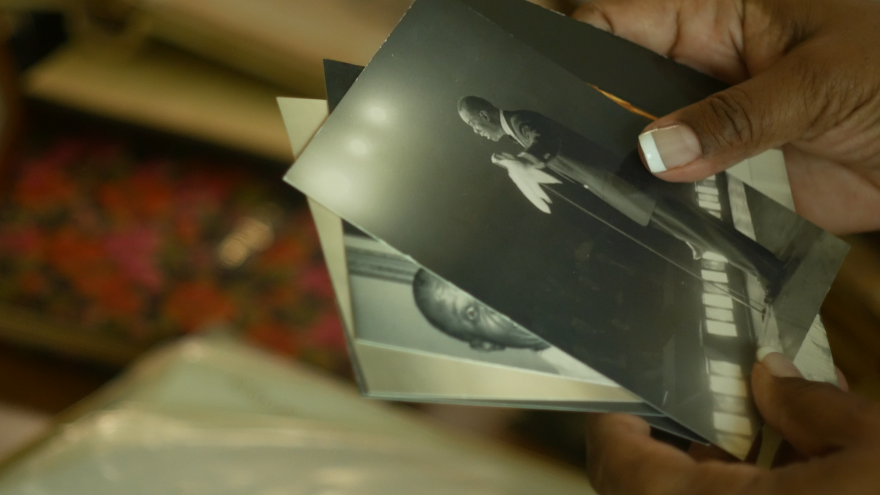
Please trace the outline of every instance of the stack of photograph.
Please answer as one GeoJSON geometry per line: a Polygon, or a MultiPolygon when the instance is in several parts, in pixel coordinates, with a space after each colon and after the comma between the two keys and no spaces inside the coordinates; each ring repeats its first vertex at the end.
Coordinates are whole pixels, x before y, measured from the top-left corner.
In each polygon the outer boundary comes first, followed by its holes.
{"type": "MultiPolygon", "coordinates": [[[[723,84],[617,37],[520,0],[417,0],[367,67],[326,61],[327,118],[284,179],[309,197],[360,385],[366,396],[383,399],[638,414],[653,426],[695,441],[714,444],[743,459],[762,425],[747,387],[757,347],[769,345],[782,349],[810,379],[835,382],[836,374],[818,311],[847,250],[846,244],[795,214],[781,151],[772,150],[695,184],[661,182],[643,167],[636,137],[651,120],[725,88],[723,84]]],[[[314,104],[283,98],[278,100],[289,131],[297,126],[297,109],[314,104]]]]}

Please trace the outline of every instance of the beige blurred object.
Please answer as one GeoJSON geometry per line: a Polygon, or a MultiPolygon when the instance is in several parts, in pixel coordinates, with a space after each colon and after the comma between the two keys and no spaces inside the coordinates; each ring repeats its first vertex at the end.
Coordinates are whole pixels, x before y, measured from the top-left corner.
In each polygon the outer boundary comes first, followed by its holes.
{"type": "MultiPolygon", "coordinates": [[[[324,97],[322,59],[330,59],[360,65],[367,64],[414,0],[164,0],[117,0],[130,9],[128,22],[143,28],[147,34],[290,90],[300,97],[324,97]]],[[[563,12],[571,11],[571,3],[566,0],[530,0],[534,3],[563,12]]]]}
{"type": "Polygon", "coordinates": [[[407,10],[412,0],[188,0],[122,0],[131,7],[131,21],[148,27],[149,34],[163,40],[288,89],[301,96],[319,97],[324,95],[322,60],[326,58],[362,65],[366,65],[407,10]]]}
{"type": "Polygon", "coordinates": [[[288,137],[294,156],[299,156],[317,130],[328,116],[327,101],[322,99],[286,98],[278,98],[277,102],[282,115],[288,115],[292,117],[284,121],[288,137]]]}
{"type": "Polygon", "coordinates": [[[5,495],[39,493],[89,494],[148,493],[178,494],[247,493],[383,494],[412,493],[439,495],[444,493],[515,495],[542,493],[590,495],[595,493],[583,474],[494,443],[459,434],[418,414],[360,398],[352,387],[217,335],[187,339],[149,354],[118,380],[60,417],[45,437],[0,465],[0,493],[5,495]]]}
{"type": "MultiPolygon", "coordinates": [[[[325,94],[322,62],[325,58],[366,65],[410,6],[413,0],[326,0],[319,2],[304,0],[173,0],[0,0],[0,10],[10,13],[32,10],[49,10],[65,14],[73,42],[57,50],[25,75],[25,88],[27,95],[92,113],[206,141],[287,162],[292,159],[274,98],[283,95],[321,97],[325,94]]],[[[565,11],[568,4],[565,0],[533,0],[536,4],[565,11]]],[[[305,115],[303,121],[313,125],[314,119],[305,115]]],[[[310,116],[315,109],[303,109],[310,116]]]]}
{"type": "Polygon", "coordinates": [[[33,441],[48,429],[50,425],[50,417],[43,413],[25,409],[12,405],[0,403],[0,459],[3,459],[18,449],[33,441]]]}
{"type": "Polygon", "coordinates": [[[136,45],[109,43],[104,40],[85,37],[55,51],[24,75],[24,89],[27,95],[69,107],[206,141],[287,162],[293,160],[288,139],[275,98],[286,90],[247,77],[170,47],[147,42],[136,45]]]}

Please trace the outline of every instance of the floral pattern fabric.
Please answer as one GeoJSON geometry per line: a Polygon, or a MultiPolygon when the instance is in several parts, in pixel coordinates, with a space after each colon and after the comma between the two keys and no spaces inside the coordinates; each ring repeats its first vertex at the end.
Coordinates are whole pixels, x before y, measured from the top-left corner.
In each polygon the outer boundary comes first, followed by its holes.
{"type": "Polygon", "coordinates": [[[142,346],[177,335],[202,331],[214,323],[226,323],[248,341],[342,374],[349,374],[342,330],[314,226],[303,199],[280,182],[280,170],[273,173],[204,161],[135,156],[123,143],[111,143],[85,138],[57,140],[13,166],[0,208],[0,305],[23,308],[75,331],[142,346]]]}

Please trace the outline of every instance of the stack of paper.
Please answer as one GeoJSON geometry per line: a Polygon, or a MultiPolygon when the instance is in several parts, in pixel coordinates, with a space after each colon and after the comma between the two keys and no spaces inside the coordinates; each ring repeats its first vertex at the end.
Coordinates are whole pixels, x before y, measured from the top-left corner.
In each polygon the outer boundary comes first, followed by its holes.
{"type": "MultiPolygon", "coordinates": [[[[692,184],[671,184],[655,178],[641,165],[635,139],[653,116],[663,115],[724,88],[721,83],[604,32],[527,3],[510,0],[417,0],[366,69],[333,61],[325,64],[330,116],[284,179],[310,197],[347,331],[351,352],[364,394],[378,398],[642,414],[653,425],[694,440],[712,443],[744,458],[761,423],[747,387],[757,347],[770,344],[785,350],[811,379],[836,380],[818,309],[847,249],[845,243],[794,214],[781,153],[775,150],[742,163],[730,172],[692,184]]],[[[314,102],[281,99],[282,112],[292,130],[299,108],[314,108],[314,102]]]]}

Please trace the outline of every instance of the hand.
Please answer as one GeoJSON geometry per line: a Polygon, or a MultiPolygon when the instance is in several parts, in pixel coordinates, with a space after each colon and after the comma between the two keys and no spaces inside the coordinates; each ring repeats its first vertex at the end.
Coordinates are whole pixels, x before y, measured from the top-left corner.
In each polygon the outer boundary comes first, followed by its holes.
{"type": "Polygon", "coordinates": [[[655,133],[640,136],[643,154],[653,139],[659,151],[645,160],[658,177],[671,181],[695,181],[723,170],[744,159],[774,147],[783,147],[796,208],[802,215],[834,233],[880,229],[880,81],[880,2],[869,0],[596,0],[581,7],[573,16],[736,86],[657,120],[645,129],[655,133]]]}
{"type": "Polygon", "coordinates": [[[515,161],[519,162],[519,160],[513,155],[509,153],[504,152],[500,153],[494,153],[491,158],[492,163],[503,166],[504,161],[515,161]]]}
{"type": "Polygon", "coordinates": [[[604,495],[697,495],[702,494],[735,495],[836,495],[880,493],[880,407],[828,384],[809,382],[801,378],[793,364],[781,354],[771,353],[754,367],[752,377],[753,391],[758,408],[769,425],[781,433],[803,459],[772,471],[743,463],[721,462],[717,460],[697,461],[682,451],[650,439],[648,424],[632,415],[594,415],[588,427],[588,457],[590,478],[598,492],[604,495]]]}

